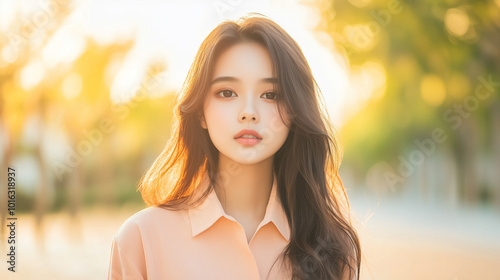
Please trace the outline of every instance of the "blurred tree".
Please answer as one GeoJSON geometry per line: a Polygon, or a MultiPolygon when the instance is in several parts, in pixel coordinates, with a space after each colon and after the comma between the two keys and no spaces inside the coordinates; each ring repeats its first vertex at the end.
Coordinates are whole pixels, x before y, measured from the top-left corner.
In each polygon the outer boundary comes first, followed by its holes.
{"type": "Polygon", "coordinates": [[[65,162],[53,163],[53,171],[57,173],[60,180],[64,179],[65,187],[67,195],[66,200],[67,206],[74,225],[70,227],[75,237],[80,231],[78,215],[87,186],[86,182],[88,177],[96,175],[102,185],[100,192],[108,202],[112,203],[113,197],[112,158],[109,147],[108,124],[102,121],[112,123],[112,104],[106,79],[112,79],[114,74],[107,74],[108,66],[113,63],[119,66],[133,45],[133,41],[129,41],[107,45],[99,45],[91,39],[86,39],[86,48],[78,58],[72,63],[71,67],[65,67],[61,64],[57,69],[65,69],[57,71],[51,80],[45,80],[46,84],[52,89],[49,102],[54,106],[50,123],[60,124],[68,140],[68,147],[66,151],[65,162]],[[91,162],[90,155],[98,150],[101,161],[91,162]],[[75,162],[67,161],[68,157],[75,157],[75,162]],[[85,164],[90,162],[91,168],[86,169],[85,164]]]}
{"type": "MultiPolygon", "coordinates": [[[[19,80],[24,77],[22,71],[26,71],[24,76],[32,74],[38,75],[37,63],[40,59],[40,51],[47,43],[70,13],[72,11],[68,1],[49,1],[35,8],[33,13],[27,16],[16,14],[14,21],[10,22],[8,33],[0,33],[0,49],[2,53],[0,61],[0,128],[5,141],[1,172],[4,173],[10,165],[14,152],[18,147],[22,135],[24,123],[31,118],[36,120],[39,126],[43,124],[46,107],[44,101],[44,90],[42,86],[33,85],[29,92],[19,86],[19,80]]],[[[38,238],[44,238],[41,229],[43,216],[47,208],[47,186],[48,182],[46,161],[42,152],[43,134],[39,136],[35,141],[35,148],[34,157],[39,167],[39,175],[35,203],[35,215],[37,234],[38,238]]],[[[0,183],[1,198],[0,203],[0,208],[6,209],[6,183],[3,179],[0,183]]],[[[1,237],[5,234],[4,226],[6,211],[1,211],[1,237]]],[[[32,79],[31,76],[24,79],[32,79]]]]}
{"type": "MultiPolygon", "coordinates": [[[[135,191],[133,180],[138,180],[145,167],[136,165],[149,161],[148,155],[159,153],[154,149],[163,146],[161,140],[168,137],[172,112],[171,107],[172,95],[165,95],[158,81],[166,67],[161,61],[151,61],[138,85],[142,92],[135,92],[136,96],[126,104],[115,104],[110,97],[110,88],[116,73],[134,44],[133,40],[117,42],[106,45],[101,45],[81,34],[76,34],[82,38],[82,50],[78,51],[73,45],[66,46],[55,38],[65,32],[65,21],[72,12],[72,1],[50,1],[38,7],[34,6],[33,12],[27,15],[17,16],[10,22],[9,33],[0,33],[0,127],[3,146],[2,172],[6,172],[16,154],[27,153],[37,162],[38,175],[33,210],[35,215],[37,244],[44,250],[43,216],[50,208],[49,193],[57,189],[56,199],[61,199],[71,218],[68,228],[73,237],[78,239],[81,232],[79,216],[83,200],[91,192],[98,194],[91,199],[113,206],[119,196],[116,187],[126,181],[127,187],[135,191]],[[57,50],[77,52],[71,60],[48,61],[46,53],[52,43],[57,50]],[[37,132],[36,139],[31,139],[32,147],[20,141],[26,131],[29,122],[33,123],[37,132]],[[136,171],[131,174],[118,174],[114,171],[119,167],[136,171]],[[58,156],[51,152],[55,144],[58,156]],[[159,97],[149,98],[150,92],[159,97]],[[62,146],[58,134],[63,135],[62,146]],[[150,121],[156,118],[160,119],[157,123],[150,121]],[[47,18],[40,22],[42,16],[47,18]]],[[[6,181],[1,180],[1,194],[0,208],[6,209],[6,181]]],[[[5,221],[6,212],[2,212],[2,225],[5,221]]],[[[2,236],[6,233],[2,227],[2,236]]]]}
{"type": "Polygon", "coordinates": [[[415,168],[419,168],[420,162],[411,158],[412,152],[417,150],[428,157],[434,154],[428,153],[414,142],[432,138],[433,129],[442,129],[444,143],[434,142],[436,151],[453,151],[447,156],[456,166],[461,197],[467,202],[474,203],[486,192],[486,197],[495,200],[500,207],[500,177],[494,167],[500,164],[499,149],[499,118],[500,105],[498,97],[500,82],[500,53],[498,49],[500,42],[499,1],[421,1],[373,0],[327,1],[319,0],[313,3],[322,9],[322,19],[317,29],[326,32],[333,38],[341,52],[345,54],[353,70],[372,62],[383,65],[386,76],[386,83],[384,92],[371,99],[344,127],[342,133],[345,143],[345,162],[357,170],[358,174],[364,174],[379,161],[386,161],[396,167],[393,173],[403,185],[408,177],[397,169],[405,159],[415,168]],[[495,180],[488,179],[479,163],[490,159],[494,165],[487,165],[490,174],[495,173],[495,180]]]}

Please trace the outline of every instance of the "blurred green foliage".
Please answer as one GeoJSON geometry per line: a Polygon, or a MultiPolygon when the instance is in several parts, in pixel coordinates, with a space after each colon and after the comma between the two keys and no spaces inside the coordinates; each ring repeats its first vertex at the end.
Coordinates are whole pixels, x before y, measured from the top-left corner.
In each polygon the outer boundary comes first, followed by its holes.
{"type": "MultiPolygon", "coordinates": [[[[315,5],[321,8],[322,15],[318,30],[330,35],[353,69],[369,62],[374,62],[384,67],[386,81],[381,96],[370,100],[357,114],[344,125],[342,132],[345,149],[345,165],[355,170],[357,176],[362,177],[378,162],[386,162],[395,169],[388,172],[400,176],[401,156],[411,162],[411,153],[417,150],[423,151],[415,144],[416,140],[431,139],[432,131],[437,128],[443,130],[446,140],[442,143],[435,142],[436,150],[443,152],[450,163],[456,165],[459,196],[466,201],[485,200],[485,194],[500,203],[498,167],[500,163],[500,104],[498,95],[500,85],[500,1],[425,0],[421,1],[375,0],[353,0],[349,1],[316,1],[315,5]],[[489,170],[481,170],[481,161],[489,170]]],[[[451,176],[442,171],[440,176],[448,176],[451,182],[451,176]]],[[[405,182],[408,176],[401,176],[405,182]]],[[[417,161],[415,167],[421,164],[417,161]]]]}

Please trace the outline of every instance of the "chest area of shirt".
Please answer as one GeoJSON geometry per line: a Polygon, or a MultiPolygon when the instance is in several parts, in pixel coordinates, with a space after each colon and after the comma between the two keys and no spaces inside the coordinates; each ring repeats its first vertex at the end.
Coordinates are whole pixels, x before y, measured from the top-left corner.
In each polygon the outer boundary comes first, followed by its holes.
{"type": "Polygon", "coordinates": [[[153,269],[160,267],[165,271],[160,274],[176,279],[257,279],[264,279],[267,274],[275,275],[285,275],[284,271],[279,265],[278,256],[287,245],[286,241],[272,224],[265,225],[257,231],[249,244],[243,227],[231,221],[222,219],[208,229],[195,237],[188,236],[183,240],[168,240],[162,245],[163,249],[157,252],[162,256],[151,256],[152,259],[160,260],[153,269]]]}

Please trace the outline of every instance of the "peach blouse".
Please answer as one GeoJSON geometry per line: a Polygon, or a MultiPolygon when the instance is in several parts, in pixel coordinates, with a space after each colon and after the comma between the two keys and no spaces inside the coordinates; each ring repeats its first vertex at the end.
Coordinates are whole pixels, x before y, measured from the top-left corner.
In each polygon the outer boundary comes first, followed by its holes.
{"type": "MultiPolygon", "coordinates": [[[[269,272],[268,279],[291,279],[291,272],[278,256],[289,242],[290,230],[288,222],[277,193],[276,177],[273,173],[273,183],[264,218],[248,243],[244,229],[233,217],[225,213],[214,190],[199,206],[186,210],[173,211],[157,207],[148,207],[134,214],[124,222],[112,240],[111,254],[107,279],[141,279],[210,280],[239,279],[264,280],[269,272]]],[[[200,184],[209,184],[209,178],[206,174],[200,184]]],[[[196,188],[205,190],[206,185],[196,188]]]]}

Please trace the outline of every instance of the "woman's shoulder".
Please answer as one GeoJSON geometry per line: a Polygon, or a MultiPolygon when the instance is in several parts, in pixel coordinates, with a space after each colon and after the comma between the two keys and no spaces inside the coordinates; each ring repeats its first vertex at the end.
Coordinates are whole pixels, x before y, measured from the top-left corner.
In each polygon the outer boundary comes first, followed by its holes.
{"type": "Polygon", "coordinates": [[[124,239],[144,237],[147,233],[174,227],[182,227],[183,223],[186,226],[187,216],[186,210],[171,210],[156,206],[150,206],[135,213],[129,217],[124,221],[115,235],[115,239],[124,239]]]}
{"type": "Polygon", "coordinates": [[[182,210],[171,210],[157,206],[150,206],[148,207],[138,211],[130,216],[125,222],[126,223],[146,223],[151,221],[155,221],[158,218],[165,218],[171,216],[175,216],[181,214],[182,210]]]}

